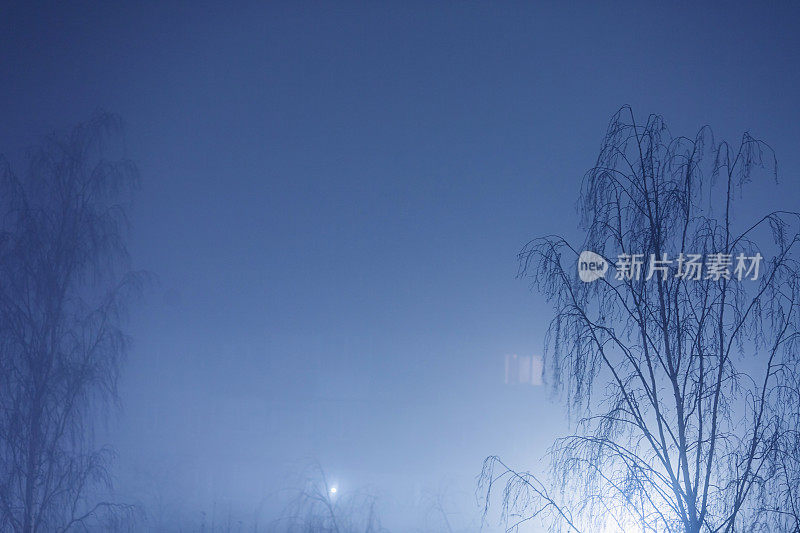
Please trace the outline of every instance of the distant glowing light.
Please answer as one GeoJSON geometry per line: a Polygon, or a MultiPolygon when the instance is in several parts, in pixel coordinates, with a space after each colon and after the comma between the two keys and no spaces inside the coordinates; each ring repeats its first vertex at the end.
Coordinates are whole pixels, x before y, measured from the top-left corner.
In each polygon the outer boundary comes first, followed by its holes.
{"type": "Polygon", "coordinates": [[[336,494],[337,492],[337,488],[335,487],[331,487],[330,489],[330,493],[332,494],[336,494]]]}

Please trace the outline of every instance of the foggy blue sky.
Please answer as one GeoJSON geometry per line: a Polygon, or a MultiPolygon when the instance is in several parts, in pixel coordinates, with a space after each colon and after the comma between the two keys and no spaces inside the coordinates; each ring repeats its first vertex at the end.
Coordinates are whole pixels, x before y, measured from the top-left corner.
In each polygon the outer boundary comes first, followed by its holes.
{"type": "Polygon", "coordinates": [[[341,487],[375,486],[389,527],[405,528],[428,491],[452,491],[455,511],[474,518],[475,479],[486,454],[533,467],[565,423],[560,404],[549,401],[543,387],[508,387],[503,384],[503,356],[541,354],[550,309],[516,277],[515,253],[530,237],[558,232],[577,237],[575,203],[581,176],[593,164],[609,118],[622,104],[630,104],[643,120],[650,113],[663,113],[674,134],[693,135],[704,123],[734,142],[746,130],[769,142],[777,153],[782,186],[766,190],[764,202],[796,210],[800,196],[800,105],[797,98],[800,79],[800,10],[739,4],[663,7],[642,2],[590,6],[457,4],[291,3],[254,4],[4,5],[0,10],[0,149],[12,157],[42,134],[86,119],[98,107],[125,118],[128,155],[138,163],[143,182],[132,220],[131,251],[135,266],[155,272],[161,283],[135,307],[129,328],[134,341],[120,390],[124,410],[110,421],[107,438],[118,448],[118,489],[139,494],[149,482],[191,510],[213,501],[233,501],[249,509],[283,486],[298,464],[316,458],[341,487]]]}

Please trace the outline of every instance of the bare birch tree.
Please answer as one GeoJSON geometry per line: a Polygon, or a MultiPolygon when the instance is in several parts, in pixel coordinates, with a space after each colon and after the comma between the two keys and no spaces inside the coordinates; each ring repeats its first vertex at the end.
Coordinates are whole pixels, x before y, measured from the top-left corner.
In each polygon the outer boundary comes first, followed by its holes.
{"type": "Polygon", "coordinates": [[[115,506],[107,502],[93,502],[88,497],[97,483],[107,483],[110,449],[94,447],[92,435],[93,420],[103,406],[116,397],[116,382],[128,340],[120,328],[126,301],[139,279],[128,272],[125,239],[127,202],[138,177],[133,164],[125,158],[110,160],[105,155],[111,141],[119,132],[118,118],[101,113],[67,133],[50,135],[27,153],[24,173],[17,174],[4,158],[0,168],[0,530],[17,532],[64,531],[83,526],[115,506]]]}
{"type": "Polygon", "coordinates": [[[552,531],[638,531],[667,532],[800,531],[798,485],[800,480],[798,339],[800,279],[795,253],[798,245],[798,213],[779,210],[751,220],[740,209],[748,183],[764,174],[777,179],[775,156],[769,146],[745,133],[738,145],[716,141],[707,126],[693,137],[671,136],[661,116],[652,115],[641,125],[627,106],[613,116],[594,167],[584,176],[578,207],[586,241],[578,249],[558,235],[530,241],[519,254],[520,272],[553,303],[555,312],[546,341],[546,370],[550,384],[565,396],[569,410],[578,416],[571,435],[556,440],[550,451],[552,475],[541,477],[507,466],[498,456],[486,459],[480,481],[488,510],[494,488],[499,488],[508,529],[535,517],[549,523],[552,531]],[[598,253],[610,266],[608,274],[588,284],[578,279],[576,264],[582,249],[598,253]],[[738,259],[764,257],[759,271],[739,269],[738,259]],[[696,266],[701,255],[700,274],[687,275],[690,262],[696,266]],[[632,274],[637,257],[642,261],[640,277],[632,274]]]}

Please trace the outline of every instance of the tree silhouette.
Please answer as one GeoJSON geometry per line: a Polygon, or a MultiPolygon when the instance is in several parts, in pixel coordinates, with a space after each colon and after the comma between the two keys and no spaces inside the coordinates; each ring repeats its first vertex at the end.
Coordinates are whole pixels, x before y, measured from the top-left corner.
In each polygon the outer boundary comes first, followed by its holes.
{"type": "Polygon", "coordinates": [[[577,279],[575,262],[581,251],[559,236],[549,236],[529,242],[519,254],[520,272],[554,304],[555,312],[546,340],[546,368],[552,387],[565,394],[569,411],[578,415],[573,434],[557,440],[550,450],[552,480],[510,468],[496,456],[485,459],[480,486],[489,507],[493,487],[502,487],[502,507],[509,529],[534,517],[546,520],[554,531],[800,531],[797,488],[800,480],[798,350],[800,279],[794,254],[798,243],[798,213],[778,211],[747,221],[737,209],[747,184],[760,173],[778,174],[771,147],[745,133],[738,147],[716,141],[707,126],[691,138],[671,135],[660,115],[638,125],[630,108],[624,107],[613,116],[595,166],[585,175],[578,205],[585,237],[582,250],[594,251],[610,263],[609,273],[590,283],[577,279]],[[764,257],[758,274],[737,269],[739,260],[758,256],[764,257]],[[643,263],[640,277],[624,267],[638,253],[643,263]],[[700,275],[687,271],[692,253],[703,257],[700,275]]]}
{"type": "Polygon", "coordinates": [[[114,115],[99,113],[67,134],[52,134],[27,153],[23,175],[16,174],[7,160],[0,161],[0,529],[6,532],[65,531],[98,519],[101,513],[120,508],[108,502],[89,501],[90,490],[98,483],[108,483],[107,468],[113,453],[107,448],[96,449],[92,437],[93,421],[101,408],[116,397],[116,383],[127,340],[120,327],[127,300],[142,278],[127,272],[127,254],[125,245],[126,203],[138,179],[134,165],[125,158],[111,160],[105,156],[121,125],[114,115]]]}

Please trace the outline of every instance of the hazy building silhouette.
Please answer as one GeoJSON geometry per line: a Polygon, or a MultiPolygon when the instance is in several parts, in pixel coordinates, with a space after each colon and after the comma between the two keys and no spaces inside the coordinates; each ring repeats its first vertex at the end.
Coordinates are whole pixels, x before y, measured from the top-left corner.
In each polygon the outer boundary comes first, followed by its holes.
{"type": "Polygon", "coordinates": [[[507,354],[505,357],[505,384],[528,384],[536,386],[542,385],[543,365],[542,357],[536,355],[530,356],[520,356],[516,354],[507,354]]]}

